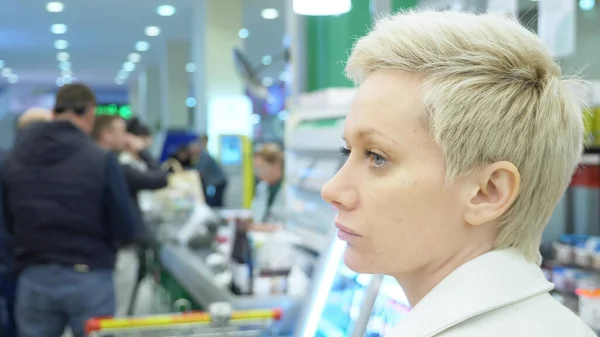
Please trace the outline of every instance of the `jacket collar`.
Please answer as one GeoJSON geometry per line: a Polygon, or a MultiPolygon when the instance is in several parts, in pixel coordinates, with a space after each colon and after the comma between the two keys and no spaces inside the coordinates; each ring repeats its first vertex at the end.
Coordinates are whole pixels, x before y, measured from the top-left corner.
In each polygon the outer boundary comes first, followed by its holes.
{"type": "Polygon", "coordinates": [[[405,318],[395,327],[393,336],[428,337],[434,336],[466,320],[490,311],[515,303],[536,295],[548,292],[554,288],[553,284],[547,281],[539,266],[526,260],[520,253],[513,249],[505,249],[484,254],[470,261],[458,268],[443,280],[419,302],[405,318]]]}

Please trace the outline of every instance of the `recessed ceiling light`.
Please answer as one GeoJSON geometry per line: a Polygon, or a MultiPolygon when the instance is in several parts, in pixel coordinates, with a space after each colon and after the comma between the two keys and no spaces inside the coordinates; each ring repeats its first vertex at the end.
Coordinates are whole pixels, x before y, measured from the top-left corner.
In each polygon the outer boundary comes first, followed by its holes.
{"type": "Polygon", "coordinates": [[[197,102],[195,98],[193,97],[188,97],[186,100],[186,105],[191,108],[196,106],[197,102]]]}
{"type": "Polygon", "coordinates": [[[168,5],[162,5],[157,8],[157,14],[161,16],[170,16],[174,15],[176,11],[175,7],[168,5]]]}
{"type": "Polygon", "coordinates": [[[152,37],[157,36],[159,35],[161,31],[159,27],[154,26],[150,26],[145,28],[145,34],[148,36],[152,37]]]}
{"type": "Polygon", "coordinates": [[[4,68],[5,64],[6,63],[2,60],[0,60],[0,69],[4,68]]]}
{"type": "Polygon", "coordinates": [[[71,84],[74,80],[75,82],[75,78],[68,76],[63,78],[64,79],[64,83],[67,84],[71,84]]]}
{"type": "Polygon", "coordinates": [[[185,67],[186,71],[186,72],[191,73],[195,72],[197,69],[196,65],[193,63],[187,63],[185,67]]]}
{"type": "Polygon", "coordinates": [[[70,70],[62,70],[61,72],[61,76],[64,77],[71,77],[72,75],[72,71],[70,70]]]}
{"type": "Polygon", "coordinates": [[[62,87],[65,83],[64,78],[62,77],[58,77],[55,82],[57,86],[62,87]]]}
{"type": "Polygon", "coordinates": [[[238,34],[241,39],[245,39],[248,38],[249,34],[249,33],[248,29],[244,28],[243,28],[239,30],[238,34]]]}
{"type": "Polygon", "coordinates": [[[269,19],[267,20],[276,19],[279,15],[277,9],[271,8],[267,8],[262,10],[261,14],[264,19],[269,19]]]}
{"type": "Polygon", "coordinates": [[[128,71],[126,72],[130,72],[134,70],[135,70],[135,64],[132,62],[125,62],[123,65],[123,70],[128,71]]]}
{"type": "Polygon", "coordinates": [[[0,72],[1,76],[6,77],[10,76],[12,73],[12,69],[10,68],[3,68],[0,72]]]}
{"type": "Polygon", "coordinates": [[[118,73],[118,77],[122,79],[126,79],[129,75],[129,73],[128,72],[124,70],[120,70],[118,73]]]}
{"type": "Polygon", "coordinates": [[[123,79],[119,77],[118,77],[116,78],[115,79],[115,84],[119,85],[123,85],[124,83],[124,79],[123,79]]]}
{"type": "Polygon", "coordinates": [[[54,47],[59,50],[63,50],[68,48],[68,42],[65,40],[56,40],[54,44],[54,47]]]}
{"type": "Polygon", "coordinates": [[[13,74],[11,74],[7,79],[9,83],[17,83],[19,81],[19,77],[17,75],[13,74]]]}
{"type": "Polygon", "coordinates": [[[140,41],[135,44],[135,49],[138,51],[143,52],[148,50],[149,48],[149,43],[144,41],[140,41]]]}
{"type": "Polygon", "coordinates": [[[70,54],[67,52],[60,52],[58,53],[57,54],[57,60],[60,62],[64,62],[69,60],[70,58],[70,54]]]}
{"type": "Polygon", "coordinates": [[[134,63],[136,63],[140,61],[141,59],[141,55],[137,53],[130,53],[128,57],[128,61],[134,63]]]}
{"type": "Polygon", "coordinates": [[[265,65],[270,65],[272,62],[272,56],[270,55],[266,55],[262,57],[262,64],[265,65]]]}
{"type": "Polygon", "coordinates": [[[579,0],[579,6],[581,10],[586,11],[591,11],[595,6],[595,0],[579,0]]]}
{"type": "Polygon", "coordinates": [[[71,63],[68,61],[64,61],[59,63],[59,69],[63,70],[70,70],[71,68],[71,63]]]}
{"type": "Polygon", "coordinates": [[[64,4],[60,2],[48,2],[46,6],[47,11],[55,13],[62,12],[64,9],[64,4]]]}
{"type": "Polygon", "coordinates": [[[67,26],[63,24],[53,24],[50,29],[53,34],[65,34],[67,31],[67,26]]]}

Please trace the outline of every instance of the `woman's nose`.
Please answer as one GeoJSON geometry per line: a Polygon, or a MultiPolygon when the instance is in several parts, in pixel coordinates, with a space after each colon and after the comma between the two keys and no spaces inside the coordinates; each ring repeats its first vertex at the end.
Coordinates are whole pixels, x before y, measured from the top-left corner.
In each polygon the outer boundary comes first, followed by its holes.
{"type": "Polygon", "coordinates": [[[353,210],[358,204],[358,191],[353,185],[350,180],[344,178],[340,171],[331,178],[328,182],[324,184],[321,190],[321,197],[327,202],[331,204],[339,210],[353,210]]]}

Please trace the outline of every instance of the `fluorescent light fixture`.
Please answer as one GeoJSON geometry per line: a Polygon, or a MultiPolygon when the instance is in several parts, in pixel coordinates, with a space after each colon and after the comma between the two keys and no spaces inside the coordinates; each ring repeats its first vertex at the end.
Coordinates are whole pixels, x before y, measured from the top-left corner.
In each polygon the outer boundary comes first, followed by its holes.
{"type": "Polygon", "coordinates": [[[266,65],[270,65],[272,62],[272,56],[270,55],[266,55],[262,57],[262,64],[266,66],[266,65]]]}
{"type": "Polygon", "coordinates": [[[15,74],[11,74],[7,79],[9,83],[17,83],[19,81],[19,77],[15,74]]]}
{"type": "Polygon", "coordinates": [[[70,57],[70,54],[67,52],[60,52],[58,53],[57,54],[57,59],[60,63],[61,62],[69,61],[70,57]]]}
{"type": "Polygon", "coordinates": [[[67,61],[64,61],[59,63],[59,69],[63,71],[66,70],[71,70],[71,62],[67,61]]]}
{"type": "Polygon", "coordinates": [[[5,64],[6,63],[2,60],[0,60],[0,69],[4,68],[5,64]]]}
{"type": "Polygon", "coordinates": [[[185,67],[186,72],[191,73],[195,72],[197,69],[196,65],[193,63],[187,63],[185,67]]]}
{"type": "MultiPolygon", "coordinates": [[[[261,15],[264,19],[270,20],[275,19],[279,16],[279,11],[278,13],[277,9],[271,8],[267,8],[262,10],[261,15]]],[[[318,0],[321,1],[325,1],[323,0],[318,0]]]]}
{"type": "Polygon", "coordinates": [[[135,63],[139,62],[141,59],[141,55],[138,53],[130,53],[128,57],[128,61],[134,63],[135,63]]]}
{"type": "Polygon", "coordinates": [[[347,244],[343,241],[336,239],[333,245],[329,248],[323,268],[323,274],[319,280],[311,310],[308,316],[307,321],[300,336],[303,337],[317,336],[317,330],[329,293],[337,272],[347,244]]]}
{"type": "Polygon", "coordinates": [[[68,42],[65,40],[56,40],[54,43],[54,47],[59,50],[63,50],[68,48],[68,42]]]}
{"type": "Polygon", "coordinates": [[[12,69],[10,68],[4,68],[0,71],[0,75],[4,77],[9,77],[12,73],[12,69]]]}
{"type": "Polygon", "coordinates": [[[595,0],[579,0],[579,6],[581,10],[586,11],[591,11],[595,6],[595,0]]]}
{"type": "Polygon", "coordinates": [[[326,0],[328,1],[320,0],[293,0],[293,11],[297,14],[301,15],[318,16],[340,15],[348,12],[351,10],[352,6],[351,0],[326,0]]]}
{"type": "Polygon", "coordinates": [[[64,4],[60,2],[52,1],[54,2],[48,2],[46,5],[46,10],[49,12],[55,13],[62,12],[64,9],[64,4]]]}
{"type": "Polygon", "coordinates": [[[162,5],[157,8],[157,14],[161,16],[170,16],[174,15],[176,11],[175,7],[168,5],[162,5]]]}
{"type": "Polygon", "coordinates": [[[125,62],[123,65],[123,70],[128,71],[126,72],[130,72],[134,70],[135,70],[135,64],[132,62],[125,62]]]}
{"type": "Polygon", "coordinates": [[[239,30],[238,34],[241,39],[245,39],[248,38],[249,34],[249,33],[248,29],[244,28],[243,28],[239,30]]]}
{"type": "Polygon", "coordinates": [[[145,33],[147,36],[154,37],[159,35],[161,31],[159,27],[154,26],[150,26],[145,28],[145,33]]]}
{"type": "Polygon", "coordinates": [[[135,49],[140,52],[143,52],[148,50],[150,46],[148,42],[142,41],[140,41],[135,44],[135,49]]]}
{"type": "Polygon", "coordinates": [[[67,31],[67,26],[63,24],[53,24],[50,29],[53,34],[65,34],[67,31]]]}

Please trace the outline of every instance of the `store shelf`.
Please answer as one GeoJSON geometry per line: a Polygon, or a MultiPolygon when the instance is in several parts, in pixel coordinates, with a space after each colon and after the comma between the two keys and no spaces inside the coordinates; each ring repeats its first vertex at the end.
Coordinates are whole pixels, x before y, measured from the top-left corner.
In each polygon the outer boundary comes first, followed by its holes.
{"type": "MultiPolygon", "coordinates": [[[[580,164],[585,165],[600,165],[600,153],[588,152],[587,152],[583,154],[581,159],[580,164]]],[[[600,149],[598,149],[593,149],[593,151],[596,151],[600,149]]]]}

